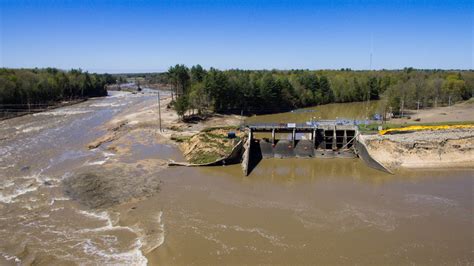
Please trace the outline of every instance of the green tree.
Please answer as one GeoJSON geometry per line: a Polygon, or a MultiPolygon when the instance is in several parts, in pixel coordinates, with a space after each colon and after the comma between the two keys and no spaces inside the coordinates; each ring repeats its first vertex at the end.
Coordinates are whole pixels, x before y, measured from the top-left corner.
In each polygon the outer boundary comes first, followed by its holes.
{"type": "Polygon", "coordinates": [[[466,87],[465,82],[460,75],[456,74],[451,74],[447,76],[442,88],[443,91],[445,95],[445,101],[449,104],[453,104],[453,103],[462,99],[462,95],[464,95],[466,87]]]}
{"type": "Polygon", "coordinates": [[[213,68],[211,68],[206,76],[204,80],[204,84],[205,90],[211,98],[213,102],[214,112],[225,112],[227,108],[229,102],[234,99],[227,99],[228,80],[227,76],[223,72],[213,68]]]}
{"type": "Polygon", "coordinates": [[[189,94],[189,107],[193,109],[196,109],[199,115],[203,114],[209,107],[210,105],[209,96],[206,91],[203,83],[193,83],[191,87],[189,94]]]}
{"type": "Polygon", "coordinates": [[[369,90],[370,100],[378,100],[379,98],[379,93],[380,89],[378,81],[376,77],[370,77],[368,82],[368,86],[369,90]]]}
{"type": "Polygon", "coordinates": [[[183,95],[177,99],[174,104],[175,111],[176,111],[179,117],[183,120],[185,116],[185,114],[189,107],[187,96],[183,95]]]}
{"type": "Polygon", "coordinates": [[[319,80],[319,84],[321,93],[321,103],[324,104],[334,102],[334,95],[329,82],[328,78],[325,76],[321,76],[319,80]]]}
{"type": "Polygon", "coordinates": [[[191,69],[191,79],[192,83],[198,83],[203,81],[204,79],[205,74],[206,76],[206,72],[202,67],[202,66],[198,64],[199,65],[192,66],[191,69]]]}

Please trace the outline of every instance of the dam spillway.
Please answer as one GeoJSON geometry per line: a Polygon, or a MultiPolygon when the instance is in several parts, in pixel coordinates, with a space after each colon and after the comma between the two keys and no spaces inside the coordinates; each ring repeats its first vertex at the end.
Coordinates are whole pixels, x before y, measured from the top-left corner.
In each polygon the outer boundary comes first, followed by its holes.
{"type": "Polygon", "coordinates": [[[245,175],[248,175],[261,159],[268,158],[289,158],[293,157],[302,158],[355,158],[357,156],[354,150],[354,145],[358,132],[358,128],[354,121],[346,121],[328,120],[324,121],[301,123],[266,123],[250,124],[245,126],[248,133],[247,143],[242,166],[245,175]],[[262,137],[257,137],[258,134],[262,134],[262,137]]]}

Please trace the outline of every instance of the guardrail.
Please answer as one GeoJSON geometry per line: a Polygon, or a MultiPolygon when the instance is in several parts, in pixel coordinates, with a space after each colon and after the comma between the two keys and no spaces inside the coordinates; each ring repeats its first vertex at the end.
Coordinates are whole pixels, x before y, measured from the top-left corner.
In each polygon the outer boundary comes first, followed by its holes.
{"type": "Polygon", "coordinates": [[[333,125],[338,126],[355,126],[363,124],[366,125],[376,121],[370,120],[361,120],[339,119],[336,120],[324,120],[312,121],[304,123],[254,123],[244,124],[242,128],[260,129],[258,130],[271,129],[289,129],[293,128],[300,129],[309,129],[316,128],[320,126],[329,126],[333,125]]]}

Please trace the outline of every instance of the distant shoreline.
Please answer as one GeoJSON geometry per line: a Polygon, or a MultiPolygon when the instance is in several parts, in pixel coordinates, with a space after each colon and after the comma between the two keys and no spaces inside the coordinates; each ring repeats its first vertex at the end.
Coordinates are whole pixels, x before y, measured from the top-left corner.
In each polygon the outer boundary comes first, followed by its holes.
{"type": "Polygon", "coordinates": [[[98,96],[96,97],[92,97],[67,101],[64,101],[49,105],[45,108],[40,110],[36,109],[33,109],[33,111],[16,112],[6,113],[8,112],[3,112],[0,116],[0,121],[19,117],[31,114],[39,113],[59,108],[73,105],[81,103],[86,101],[90,98],[107,97],[105,96],[98,96]],[[10,116],[5,116],[5,113],[9,114],[13,114],[10,116]]]}

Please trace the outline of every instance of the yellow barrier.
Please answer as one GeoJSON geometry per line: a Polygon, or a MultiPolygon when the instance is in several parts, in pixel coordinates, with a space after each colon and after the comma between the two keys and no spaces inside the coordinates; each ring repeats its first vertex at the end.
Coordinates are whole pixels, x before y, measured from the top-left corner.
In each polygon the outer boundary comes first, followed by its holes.
{"type": "Polygon", "coordinates": [[[393,128],[384,130],[380,130],[379,133],[380,135],[384,135],[388,133],[404,132],[411,131],[435,130],[439,130],[460,129],[470,129],[470,128],[474,129],[474,124],[470,124],[468,125],[447,125],[427,126],[410,126],[399,128],[393,128]]]}

